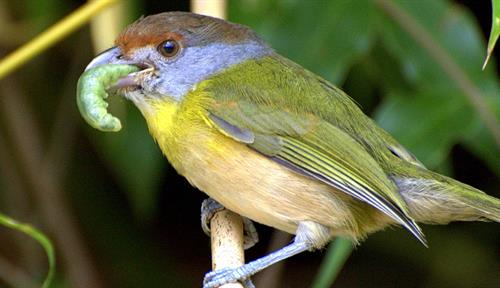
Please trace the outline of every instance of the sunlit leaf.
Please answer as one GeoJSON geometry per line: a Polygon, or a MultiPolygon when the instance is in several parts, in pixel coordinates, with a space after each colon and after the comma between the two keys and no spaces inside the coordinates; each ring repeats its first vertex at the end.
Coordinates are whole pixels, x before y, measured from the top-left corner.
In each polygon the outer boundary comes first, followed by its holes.
{"type": "Polygon", "coordinates": [[[490,35],[488,42],[487,55],[483,65],[483,69],[485,68],[493,51],[495,45],[498,38],[500,34],[500,0],[492,0],[492,23],[490,35]]]}

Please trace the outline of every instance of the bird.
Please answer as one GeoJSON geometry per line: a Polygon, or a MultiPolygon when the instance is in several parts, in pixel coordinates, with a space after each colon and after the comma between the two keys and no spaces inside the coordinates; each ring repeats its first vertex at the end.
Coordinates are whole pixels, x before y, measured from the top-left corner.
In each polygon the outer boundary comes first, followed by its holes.
{"type": "Polygon", "coordinates": [[[358,243],[374,232],[396,225],[402,226],[421,242],[428,245],[419,224],[446,224],[453,221],[500,221],[500,200],[466,184],[427,169],[419,160],[365,114],[347,94],[326,80],[277,53],[249,27],[220,19],[187,12],[166,12],[142,18],[131,24],[117,37],[114,46],[94,58],[86,69],[103,65],[126,64],[138,67],[140,71],[124,76],[113,88],[134,103],[144,117],[151,135],[175,170],[192,184],[222,206],[251,220],[295,235],[292,243],[263,257],[236,268],[210,272],[205,277],[203,288],[212,288],[227,283],[242,281],[274,263],[305,251],[319,249],[339,235],[358,243]]]}

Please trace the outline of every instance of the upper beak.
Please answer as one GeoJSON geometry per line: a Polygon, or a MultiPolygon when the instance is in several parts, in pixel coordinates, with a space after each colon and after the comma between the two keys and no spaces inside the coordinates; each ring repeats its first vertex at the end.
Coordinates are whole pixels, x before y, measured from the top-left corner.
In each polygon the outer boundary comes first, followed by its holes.
{"type": "Polygon", "coordinates": [[[122,53],[119,47],[111,47],[98,55],[89,63],[85,69],[85,71],[96,67],[101,65],[110,64],[128,64],[137,66],[143,69],[138,72],[132,73],[119,79],[115,84],[110,87],[110,89],[116,89],[130,87],[139,85],[138,80],[140,76],[154,71],[154,67],[148,63],[126,63],[130,61],[124,60],[120,57],[122,53]]]}
{"type": "Polygon", "coordinates": [[[118,58],[121,54],[120,48],[116,47],[112,47],[102,52],[93,59],[85,69],[85,71],[98,66],[100,65],[112,63],[118,59],[118,58]]]}
{"type": "Polygon", "coordinates": [[[120,48],[116,47],[112,47],[102,52],[98,55],[89,63],[85,69],[85,71],[98,66],[105,64],[109,64],[114,62],[118,59],[121,54],[120,48]]]}

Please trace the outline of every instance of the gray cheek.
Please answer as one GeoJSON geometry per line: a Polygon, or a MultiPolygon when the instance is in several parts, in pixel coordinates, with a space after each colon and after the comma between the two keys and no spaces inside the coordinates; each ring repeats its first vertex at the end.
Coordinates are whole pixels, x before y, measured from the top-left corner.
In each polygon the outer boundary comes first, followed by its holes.
{"type": "Polygon", "coordinates": [[[232,65],[251,59],[259,58],[272,53],[271,49],[263,44],[255,42],[248,42],[246,43],[233,45],[225,44],[212,44],[204,46],[192,47],[185,48],[177,58],[171,61],[165,61],[165,59],[151,59],[161,57],[157,52],[156,55],[149,54],[149,58],[157,64],[157,68],[161,76],[150,80],[150,87],[144,87],[145,90],[150,90],[155,91],[173,98],[179,100],[191,89],[199,82],[202,81],[232,65]]]}

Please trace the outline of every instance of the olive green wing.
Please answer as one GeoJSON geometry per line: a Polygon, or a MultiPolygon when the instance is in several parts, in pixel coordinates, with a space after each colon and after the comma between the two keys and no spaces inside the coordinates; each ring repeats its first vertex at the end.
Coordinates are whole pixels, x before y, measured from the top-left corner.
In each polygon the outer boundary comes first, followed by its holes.
{"type": "Polygon", "coordinates": [[[207,115],[207,121],[225,135],[245,144],[275,161],[299,173],[316,179],[371,205],[403,225],[425,245],[425,238],[417,224],[408,215],[406,205],[392,182],[377,163],[363,147],[345,132],[312,114],[295,115],[263,105],[258,105],[244,100],[237,102],[220,102],[210,108],[207,115]]]}

